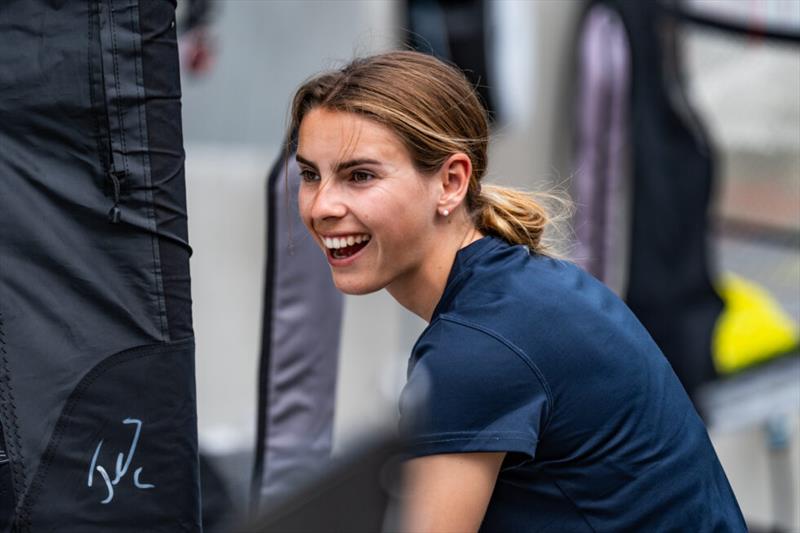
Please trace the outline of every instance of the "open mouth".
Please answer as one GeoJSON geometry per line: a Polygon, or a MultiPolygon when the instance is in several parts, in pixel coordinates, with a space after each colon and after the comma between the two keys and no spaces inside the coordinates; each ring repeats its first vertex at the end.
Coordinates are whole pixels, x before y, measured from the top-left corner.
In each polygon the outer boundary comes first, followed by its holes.
{"type": "Polygon", "coordinates": [[[331,238],[327,237],[322,239],[331,257],[335,259],[345,259],[356,254],[368,244],[371,237],[366,234],[356,234],[352,235],[331,238]]]}

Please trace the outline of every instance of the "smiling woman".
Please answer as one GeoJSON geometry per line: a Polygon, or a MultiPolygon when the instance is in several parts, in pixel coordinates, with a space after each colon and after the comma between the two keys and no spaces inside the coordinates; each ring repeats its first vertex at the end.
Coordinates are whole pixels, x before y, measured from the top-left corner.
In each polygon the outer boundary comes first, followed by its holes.
{"type": "Polygon", "coordinates": [[[315,77],[299,88],[293,102],[291,127],[298,132],[297,159],[303,178],[299,193],[300,213],[307,228],[326,255],[337,289],[349,294],[367,294],[384,288],[402,305],[430,323],[412,350],[408,382],[401,398],[402,427],[409,443],[404,531],[538,531],[555,527],[563,531],[745,530],[743,519],[702,423],[660,351],[624,304],[605,287],[569,262],[552,257],[542,238],[549,217],[533,197],[516,190],[480,184],[487,166],[488,127],[485,111],[463,74],[431,57],[413,52],[393,52],[354,61],[343,69],[315,77]]]}
{"type": "MultiPolygon", "coordinates": [[[[436,217],[437,189],[443,188],[433,179],[428,179],[416,170],[407,151],[390,130],[374,121],[354,114],[317,108],[305,115],[299,130],[297,158],[303,178],[299,194],[301,216],[309,229],[326,251],[336,286],[347,294],[363,294],[386,288],[411,310],[421,315],[432,310],[433,301],[412,301],[414,294],[429,283],[443,280],[429,280],[429,258],[445,245],[442,217],[436,217]]],[[[447,273],[441,268],[440,276],[447,273]]]]}

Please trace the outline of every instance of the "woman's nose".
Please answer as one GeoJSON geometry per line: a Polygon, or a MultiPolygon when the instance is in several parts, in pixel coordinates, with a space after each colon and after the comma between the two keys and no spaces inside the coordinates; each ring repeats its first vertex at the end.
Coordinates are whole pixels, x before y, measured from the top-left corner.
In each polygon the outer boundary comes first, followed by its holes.
{"type": "Polygon", "coordinates": [[[342,192],[335,181],[331,180],[323,180],[314,196],[311,208],[311,215],[314,220],[322,220],[332,218],[341,218],[346,214],[347,209],[342,192]]]}

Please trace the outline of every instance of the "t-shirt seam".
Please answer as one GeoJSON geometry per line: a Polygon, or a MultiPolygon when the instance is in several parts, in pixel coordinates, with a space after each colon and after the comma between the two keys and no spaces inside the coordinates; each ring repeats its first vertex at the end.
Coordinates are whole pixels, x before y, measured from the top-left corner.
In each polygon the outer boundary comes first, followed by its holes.
{"type": "Polygon", "coordinates": [[[586,514],[567,491],[565,491],[559,482],[552,476],[548,474],[545,474],[545,477],[549,478],[550,482],[555,486],[565,499],[571,503],[577,513],[592,532],[596,532],[598,530],[590,523],[586,514]]]}
{"type": "Polygon", "coordinates": [[[547,419],[545,422],[545,427],[549,421],[553,407],[552,393],[543,374],[536,364],[521,349],[498,333],[481,325],[475,324],[460,318],[449,316],[439,316],[436,321],[447,321],[459,325],[473,329],[491,337],[502,344],[523,361],[532,371],[542,386],[546,394],[549,406],[547,419]]]}
{"type": "MultiPolygon", "coordinates": [[[[539,441],[535,438],[527,437],[518,437],[506,436],[494,437],[488,435],[480,441],[483,445],[488,441],[491,443],[502,443],[512,441],[523,443],[526,448],[532,448],[528,451],[512,450],[505,450],[507,453],[514,452],[526,453],[533,458],[535,448],[539,441]]],[[[479,434],[454,438],[436,438],[418,437],[409,439],[410,446],[422,446],[462,442],[465,443],[472,443],[476,442],[476,438],[479,434]]],[[[472,453],[468,450],[459,450],[452,453],[472,453]]]]}
{"type": "Polygon", "coordinates": [[[461,436],[454,436],[446,438],[434,438],[435,435],[445,436],[453,433],[443,432],[441,433],[434,433],[428,436],[413,437],[409,440],[416,442],[446,442],[462,440],[473,440],[477,437],[490,438],[501,438],[509,440],[518,440],[535,443],[539,442],[537,438],[532,438],[527,434],[520,432],[473,432],[458,432],[461,436]]]}
{"type": "Polygon", "coordinates": [[[430,322],[420,335],[414,344],[410,352],[413,356],[417,351],[417,347],[422,341],[433,329],[440,321],[440,316],[438,316],[430,322]]]}

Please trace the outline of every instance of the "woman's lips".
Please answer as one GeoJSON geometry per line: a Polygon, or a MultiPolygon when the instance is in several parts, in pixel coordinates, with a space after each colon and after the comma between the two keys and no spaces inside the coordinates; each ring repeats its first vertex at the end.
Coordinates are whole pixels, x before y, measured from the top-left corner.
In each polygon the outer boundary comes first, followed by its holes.
{"type": "Polygon", "coordinates": [[[369,245],[370,240],[366,240],[352,245],[339,248],[326,248],[327,251],[326,256],[330,265],[332,266],[339,267],[347,266],[353,263],[362,254],[364,249],[369,245]]]}

